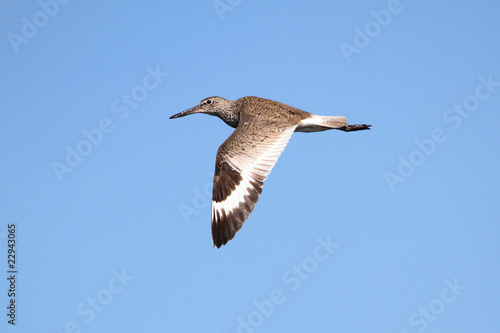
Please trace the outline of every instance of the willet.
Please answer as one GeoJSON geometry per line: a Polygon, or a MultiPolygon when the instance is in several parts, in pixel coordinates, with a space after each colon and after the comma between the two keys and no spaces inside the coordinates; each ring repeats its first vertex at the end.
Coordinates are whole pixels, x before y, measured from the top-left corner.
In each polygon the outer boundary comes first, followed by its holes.
{"type": "Polygon", "coordinates": [[[234,101],[215,96],[203,99],[197,106],[172,116],[170,119],[197,113],[203,113],[219,117],[227,124],[236,129],[218,149],[217,153],[212,198],[212,234],[214,247],[219,248],[233,238],[240,229],[254,208],[262,191],[263,184],[292,136],[293,132],[315,132],[336,129],[348,132],[369,129],[370,125],[348,125],[345,116],[318,116],[282,103],[258,97],[244,97],[234,101]]]}

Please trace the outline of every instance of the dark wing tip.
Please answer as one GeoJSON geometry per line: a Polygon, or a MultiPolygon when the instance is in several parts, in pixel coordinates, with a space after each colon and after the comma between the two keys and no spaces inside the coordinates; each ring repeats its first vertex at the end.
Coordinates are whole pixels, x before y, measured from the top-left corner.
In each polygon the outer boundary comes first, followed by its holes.
{"type": "Polygon", "coordinates": [[[213,217],[212,222],[212,235],[213,243],[214,247],[220,248],[222,245],[226,245],[229,241],[233,239],[236,233],[241,229],[243,224],[249,216],[250,211],[249,213],[240,203],[240,207],[227,214],[223,209],[219,212],[215,212],[216,216],[213,217]]]}
{"type": "Polygon", "coordinates": [[[212,233],[213,243],[214,247],[220,248],[222,245],[226,245],[230,240],[234,238],[236,232],[240,230],[242,225],[244,221],[240,221],[237,217],[232,214],[226,214],[224,210],[219,212],[215,212],[216,216],[213,217],[212,226],[212,233]]]}
{"type": "Polygon", "coordinates": [[[258,198],[262,191],[263,182],[259,181],[253,181],[249,183],[253,186],[248,189],[248,194],[244,196],[244,200],[235,208],[227,213],[224,208],[213,212],[212,221],[212,235],[214,247],[220,248],[221,246],[226,244],[235,237],[235,235],[242,227],[252,212],[258,200],[258,198]]]}

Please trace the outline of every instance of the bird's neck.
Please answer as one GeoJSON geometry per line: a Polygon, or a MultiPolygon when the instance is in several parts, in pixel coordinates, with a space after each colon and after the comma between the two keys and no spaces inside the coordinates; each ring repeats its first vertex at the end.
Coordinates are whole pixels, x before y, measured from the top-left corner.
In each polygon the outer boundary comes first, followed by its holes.
{"type": "Polygon", "coordinates": [[[238,125],[240,118],[240,112],[234,109],[233,110],[227,111],[220,113],[214,114],[217,116],[221,119],[228,125],[234,128],[236,128],[238,125]]]}

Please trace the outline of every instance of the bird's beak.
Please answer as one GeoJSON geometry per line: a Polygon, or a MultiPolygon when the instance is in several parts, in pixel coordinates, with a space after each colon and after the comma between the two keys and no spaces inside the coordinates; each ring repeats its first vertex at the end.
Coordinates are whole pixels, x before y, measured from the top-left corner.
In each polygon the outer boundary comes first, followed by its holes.
{"type": "Polygon", "coordinates": [[[191,108],[179,113],[172,116],[168,119],[172,119],[181,117],[186,116],[191,114],[200,113],[201,111],[199,107],[197,106],[192,108],[191,108]]]}

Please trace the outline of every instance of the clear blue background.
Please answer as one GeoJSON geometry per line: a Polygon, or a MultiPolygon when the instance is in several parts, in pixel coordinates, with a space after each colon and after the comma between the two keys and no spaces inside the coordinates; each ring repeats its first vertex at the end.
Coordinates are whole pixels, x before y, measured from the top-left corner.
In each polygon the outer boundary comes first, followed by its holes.
{"type": "MultiPolygon", "coordinates": [[[[0,10],[0,69],[1,149],[0,264],[5,273],[7,224],[17,223],[18,265],[17,332],[242,332],[497,332],[500,328],[500,187],[499,162],[500,86],[496,88],[455,130],[444,118],[448,109],[474,95],[480,76],[500,82],[500,4],[496,1],[460,1],[446,2],[402,0],[385,27],[376,24],[371,11],[387,10],[390,1],[351,2],[345,1],[233,1],[229,10],[219,15],[211,1],[88,2],[75,0],[49,9],[53,15],[47,16],[38,2],[3,1],[0,10]],[[217,148],[233,131],[217,118],[199,115],[173,120],[167,118],[214,94],[233,99],[249,95],[271,98],[320,115],[345,115],[351,123],[372,123],[372,131],[349,133],[334,131],[308,134],[296,133],[269,177],[257,207],[235,239],[222,249],[212,249],[209,198],[202,193],[210,187],[217,148]],[[82,131],[92,131],[107,117],[114,127],[81,163],[59,180],[51,164],[65,162],[68,146],[73,150],[86,139],[82,131]],[[170,73],[122,120],[111,105],[124,94],[139,93],[149,68],[170,73]],[[412,153],[419,165],[391,189],[384,175],[389,171],[397,175],[401,157],[407,160],[412,153]],[[346,59],[340,46],[343,42],[355,46],[355,29],[372,29],[369,43],[346,59]],[[436,127],[447,137],[429,156],[419,153],[415,140],[428,140],[436,127]],[[320,237],[341,245],[322,262],[313,257],[320,237]],[[8,36],[22,36],[23,24],[38,20],[38,31],[15,49],[8,36]],[[307,265],[307,278],[291,274],[294,265],[307,265]],[[274,289],[282,293],[280,304],[268,306],[274,289]],[[445,281],[467,288],[451,294],[445,281]],[[436,315],[427,320],[419,311],[431,307],[436,315]],[[123,272],[129,277],[121,285],[114,274],[123,272]],[[295,291],[287,279],[292,276],[300,282],[295,291]],[[94,298],[101,303],[98,311],[87,304],[94,298]],[[255,302],[269,307],[259,312],[255,302]],[[187,206],[192,214],[182,215],[187,206]]],[[[1,332],[15,331],[7,322],[7,280],[0,283],[1,332]]]]}

